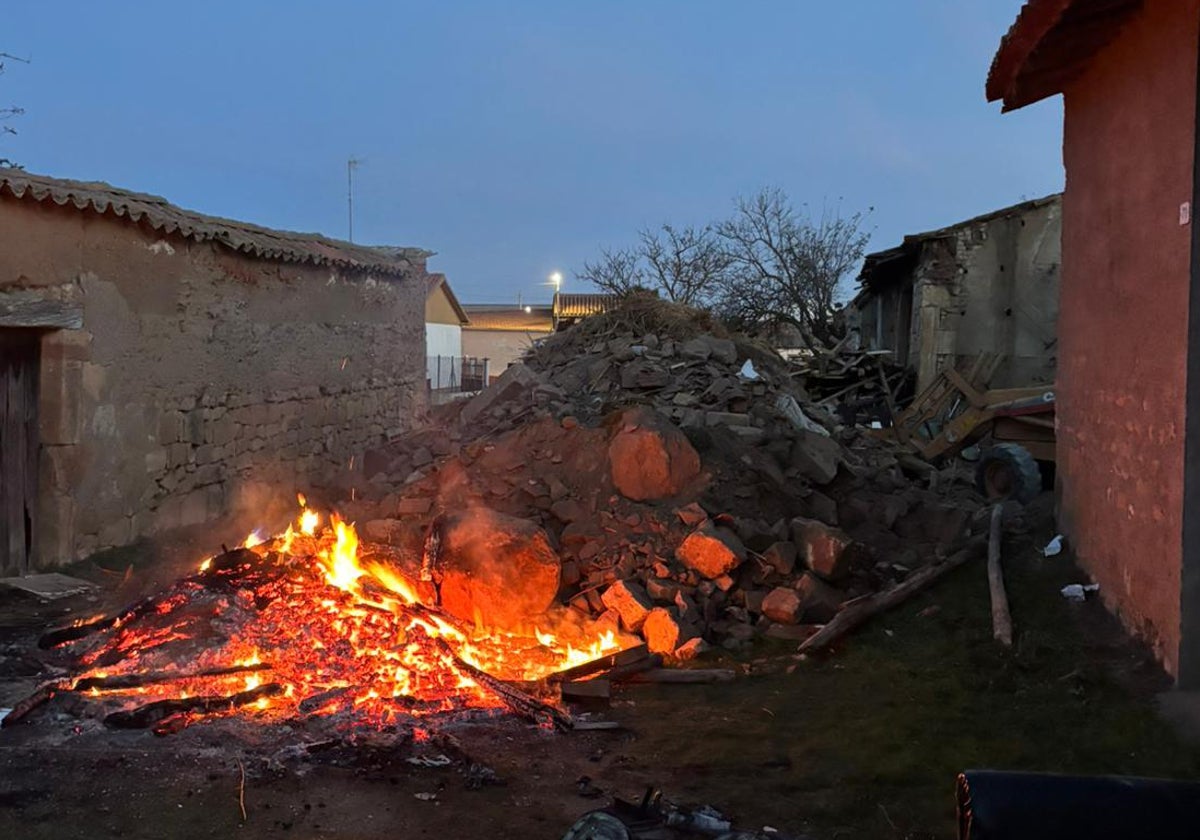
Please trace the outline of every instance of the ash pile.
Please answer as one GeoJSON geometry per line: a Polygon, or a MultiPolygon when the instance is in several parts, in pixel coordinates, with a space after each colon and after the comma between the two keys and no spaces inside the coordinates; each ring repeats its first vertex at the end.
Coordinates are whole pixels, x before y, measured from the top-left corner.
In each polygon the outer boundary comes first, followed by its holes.
{"type": "Polygon", "coordinates": [[[859,427],[848,426],[808,397],[803,379],[770,349],[735,336],[701,313],[656,300],[634,301],[547,338],[485,390],[468,401],[441,407],[433,425],[367,455],[367,484],[337,506],[360,525],[364,537],[428,559],[428,540],[452,547],[450,567],[421,570],[436,586],[442,610],[490,626],[537,624],[539,615],[561,604],[582,623],[600,623],[643,638],[651,651],[668,659],[689,659],[711,647],[740,651],[761,636],[805,642],[853,601],[890,589],[960,550],[980,523],[981,497],[951,467],[941,472],[859,427]]]}

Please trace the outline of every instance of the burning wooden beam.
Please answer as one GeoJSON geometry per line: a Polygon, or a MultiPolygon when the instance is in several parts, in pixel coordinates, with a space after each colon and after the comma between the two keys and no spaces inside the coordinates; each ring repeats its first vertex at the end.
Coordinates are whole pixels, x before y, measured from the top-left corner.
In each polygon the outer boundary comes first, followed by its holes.
{"type": "Polygon", "coordinates": [[[201,696],[189,698],[177,698],[157,701],[131,709],[111,713],[104,718],[104,723],[114,728],[129,729],[141,729],[153,727],[171,717],[184,714],[212,714],[251,704],[263,699],[283,693],[284,687],[277,683],[270,683],[227,696],[201,696]]]}
{"type": "Polygon", "coordinates": [[[645,644],[640,644],[590,661],[549,675],[546,679],[549,683],[574,681],[590,675],[612,670],[640,662],[650,657],[649,650],[645,644]]]}
{"type": "Polygon", "coordinates": [[[267,671],[271,670],[272,666],[264,663],[255,663],[202,670],[193,672],[179,672],[173,671],[126,674],[102,677],[89,677],[78,680],[73,687],[75,692],[96,691],[115,691],[151,685],[195,679],[267,671]]]}

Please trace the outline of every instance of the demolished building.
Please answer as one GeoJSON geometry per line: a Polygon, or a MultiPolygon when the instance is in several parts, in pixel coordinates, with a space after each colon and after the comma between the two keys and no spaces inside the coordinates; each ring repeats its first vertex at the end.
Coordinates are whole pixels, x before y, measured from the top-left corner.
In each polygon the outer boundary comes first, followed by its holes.
{"type": "Polygon", "coordinates": [[[0,450],[0,574],[16,574],[53,566],[172,529],[215,521],[266,486],[274,496],[353,467],[367,448],[408,427],[423,398],[425,269],[428,252],[413,248],[379,249],[220,219],[181,209],[158,197],[11,170],[0,173],[0,395],[0,450]]]}
{"type": "Polygon", "coordinates": [[[906,236],[899,246],[867,255],[860,275],[861,289],[848,308],[847,323],[859,331],[862,348],[891,351],[895,361],[915,373],[917,393],[926,389],[945,368],[956,367],[984,352],[1004,357],[989,384],[1001,388],[1053,384],[1058,352],[1056,331],[1061,260],[1061,195],[1056,194],[1009,207],[937,230],[906,236]]]}

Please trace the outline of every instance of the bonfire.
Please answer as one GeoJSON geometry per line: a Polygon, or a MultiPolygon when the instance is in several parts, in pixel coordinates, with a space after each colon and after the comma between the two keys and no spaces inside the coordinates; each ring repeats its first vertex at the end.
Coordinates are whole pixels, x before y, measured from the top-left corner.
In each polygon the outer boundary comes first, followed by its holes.
{"type": "MultiPolygon", "coordinates": [[[[478,623],[472,626],[439,610],[429,581],[405,571],[403,562],[384,546],[362,546],[353,525],[334,515],[324,518],[300,497],[301,514],[282,534],[265,540],[253,533],[241,547],[206,558],[195,573],[116,614],[85,620],[46,634],[41,646],[63,649],[74,663],[75,675],[46,686],[27,705],[68,690],[95,702],[107,725],[174,733],[205,717],[243,715],[274,722],[323,719],[345,729],[424,727],[444,718],[514,712],[546,726],[569,728],[571,718],[530,692],[545,678],[620,650],[623,644],[613,630],[587,630],[546,616],[547,625],[501,631],[478,623]]],[[[418,566],[428,568],[428,555],[418,566]]]]}

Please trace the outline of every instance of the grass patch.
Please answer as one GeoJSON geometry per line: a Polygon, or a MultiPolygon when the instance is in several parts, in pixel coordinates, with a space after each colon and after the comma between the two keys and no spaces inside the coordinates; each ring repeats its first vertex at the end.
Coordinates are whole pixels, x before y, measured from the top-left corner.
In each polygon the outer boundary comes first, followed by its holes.
{"type": "Polygon", "coordinates": [[[716,804],[788,830],[807,830],[821,837],[954,837],[953,784],[959,770],[973,768],[1194,778],[1200,774],[1200,750],[1182,742],[1153,709],[1153,696],[1170,685],[1142,648],[1128,639],[1097,601],[1071,605],[1059,596],[1060,587],[1083,577],[1063,556],[1046,560],[1029,542],[1006,548],[1006,575],[1017,636],[1012,651],[992,640],[986,574],[981,560],[953,573],[946,581],[852,636],[834,656],[797,663],[793,672],[740,680],[732,685],[630,690],[639,718],[664,720],[663,726],[645,727],[628,749],[631,759],[655,766],[668,754],[675,765],[671,780],[658,781],[670,795],[716,804]],[[935,614],[920,614],[936,604],[935,614]]]}

